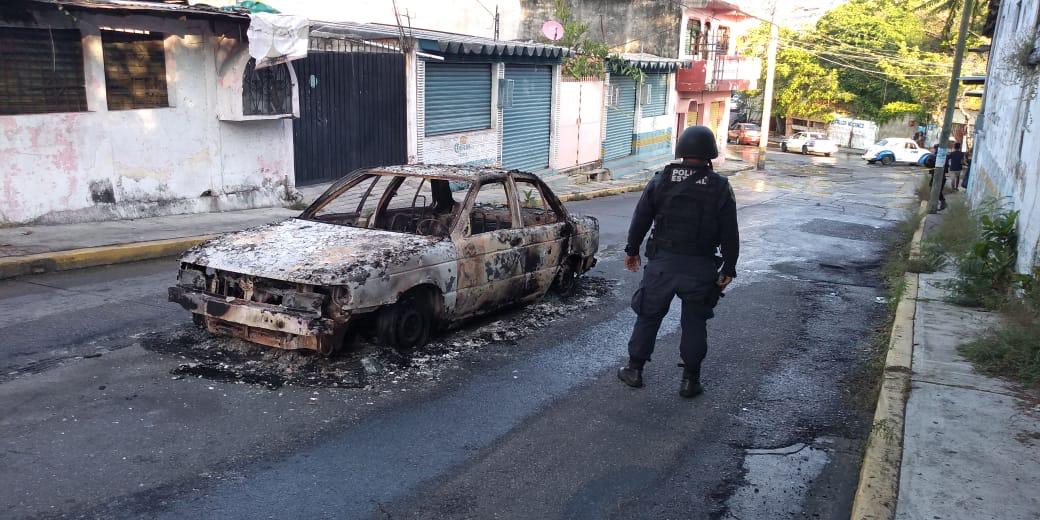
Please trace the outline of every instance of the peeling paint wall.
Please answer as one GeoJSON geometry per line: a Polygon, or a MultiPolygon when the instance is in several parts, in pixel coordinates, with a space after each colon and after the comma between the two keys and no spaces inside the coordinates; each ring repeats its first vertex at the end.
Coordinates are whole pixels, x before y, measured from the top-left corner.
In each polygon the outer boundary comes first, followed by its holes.
{"type": "Polygon", "coordinates": [[[498,159],[500,140],[496,129],[457,133],[440,136],[427,136],[424,140],[424,161],[431,164],[495,165],[499,163],[498,159]]]}
{"type": "Polygon", "coordinates": [[[985,90],[983,111],[978,121],[968,187],[970,200],[975,206],[994,198],[1001,199],[1006,208],[1020,211],[1018,226],[1019,242],[1017,270],[1027,272],[1040,263],[1040,135],[1040,98],[1028,99],[1029,86],[1012,78],[1007,69],[1008,58],[1025,36],[1036,38],[1040,21],[1038,0],[1024,0],[1020,3],[1002,2],[991,50],[989,69],[985,90]]]}
{"type": "MultiPolygon", "coordinates": [[[[237,27],[220,27],[220,23],[158,19],[153,17],[77,15],[74,22],[57,12],[37,14],[38,27],[78,28],[82,33],[88,108],[87,112],[0,116],[0,224],[77,222],[282,205],[293,195],[292,119],[269,119],[250,121],[221,121],[217,116],[218,86],[224,61],[240,58],[246,45],[228,36],[239,32],[237,27]],[[169,107],[108,111],[99,27],[134,28],[164,33],[169,107]]],[[[233,67],[223,74],[242,74],[233,67]]]]}

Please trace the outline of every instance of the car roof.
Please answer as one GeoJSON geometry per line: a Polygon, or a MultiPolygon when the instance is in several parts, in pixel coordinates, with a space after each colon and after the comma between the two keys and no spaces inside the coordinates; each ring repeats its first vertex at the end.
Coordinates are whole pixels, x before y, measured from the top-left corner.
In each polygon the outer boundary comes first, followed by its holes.
{"type": "Polygon", "coordinates": [[[510,170],[486,166],[453,165],[437,164],[406,164],[402,165],[396,165],[375,167],[362,170],[359,173],[413,177],[462,181],[471,181],[486,180],[504,177],[509,174],[518,179],[533,179],[537,177],[533,174],[514,169],[510,170]]]}

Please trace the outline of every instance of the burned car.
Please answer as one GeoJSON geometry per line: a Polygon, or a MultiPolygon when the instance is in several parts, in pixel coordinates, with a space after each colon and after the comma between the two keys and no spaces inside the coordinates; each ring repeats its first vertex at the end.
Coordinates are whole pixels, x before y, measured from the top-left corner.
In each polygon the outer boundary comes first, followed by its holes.
{"type": "Polygon", "coordinates": [[[399,349],[423,345],[436,329],[510,305],[540,299],[551,287],[563,293],[572,291],[579,276],[594,267],[600,231],[596,218],[571,215],[541,179],[529,173],[482,167],[422,165],[403,165],[356,170],[334,183],[298,217],[221,236],[184,252],[176,285],[169,288],[169,299],[192,312],[195,322],[214,333],[239,337],[256,343],[286,349],[311,349],[329,355],[357,332],[363,332],[383,344],[399,349]]]}

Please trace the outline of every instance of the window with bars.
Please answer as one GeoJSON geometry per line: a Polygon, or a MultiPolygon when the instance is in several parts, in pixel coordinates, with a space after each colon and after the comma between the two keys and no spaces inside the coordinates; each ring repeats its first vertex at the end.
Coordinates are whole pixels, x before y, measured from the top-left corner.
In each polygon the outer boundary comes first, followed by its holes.
{"type": "Polygon", "coordinates": [[[690,19],[688,22],[688,30],[685,55],[693,55],[701,53],[702,43],[702,33],[701,22],[700,20],[690,19]]]}
{"type": "Polygon", "coordinates": [[[292,114],[292,82],[288,69],[289,65],[281,64],[258,69],[255,68],[255,59],[251,58],[247,64],[243,79],[243,115],[279,115],[292,114]]]}
{"type": "Polygon", "coordinates": [[[81,37],[79,30],[35,29],[0,27],[0,49],[4,50],[0,61],[0,115],[28,114],[87,111],[81,37]]]}
{"type": "Polygon", "coordinates": [[[108,105],[109,110],[120,110],[165,107],[169,106],[168,101],[163,35],[159,33],[143,33],[101,30],[108,105]]]}

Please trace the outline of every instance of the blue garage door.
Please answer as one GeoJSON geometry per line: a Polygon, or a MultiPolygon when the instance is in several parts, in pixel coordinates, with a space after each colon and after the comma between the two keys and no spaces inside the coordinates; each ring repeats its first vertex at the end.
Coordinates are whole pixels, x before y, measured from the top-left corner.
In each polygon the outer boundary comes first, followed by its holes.
{"type": "Polygon", "coordinates": [[[506,65],[505,77],[507,81],[512,80],[512,93],[511,106],[504,108],[503,123],[502,163],[505,168],[532,171],[543,169],[548,166],[550,141],[552,70],[549,66],[506,65]]]}
{"type": "Polygon", "coordinates": [[[430,136],[491,128],[491,92],[492,70],[490,64],[450,63],[427,62],[425,66],[425,135],[430,136]]]}
{"type": "Polygon", "coordinates": [[[603,144],[604,150],[603,159],[610,160],[631,155],[634,126],[634,118],[636,98],[636,82],[627,76],[611,75],[610,80],[610,87],[611,103],[607,110],[606,133],[606,138],[603,144]]]}

